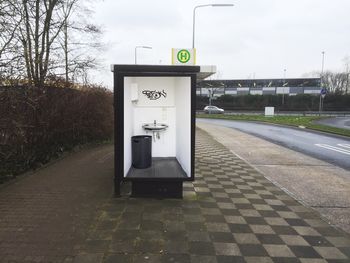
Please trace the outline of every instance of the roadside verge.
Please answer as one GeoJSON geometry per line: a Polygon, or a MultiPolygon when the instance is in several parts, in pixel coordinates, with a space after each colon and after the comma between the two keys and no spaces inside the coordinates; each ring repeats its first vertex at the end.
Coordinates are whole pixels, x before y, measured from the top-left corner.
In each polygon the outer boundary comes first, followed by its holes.
{"type": "Polygon", "coordinates": [[[267,123],[276,125],[280,125],[297,128],[305,128],[311,131],[319,132],[324,133],[329,133],[340,136],[348,138],[350,137],[350,129],[344,129],[325,125],[316,123],[316,121],[323,119],[325,117],[313,116],[276,116],[266,117],[262,115],[234,115],[202,114],[197,114],[197,118],[222,119],[228,120],[245,121],[258,122],[263,123],[267,123]]]}

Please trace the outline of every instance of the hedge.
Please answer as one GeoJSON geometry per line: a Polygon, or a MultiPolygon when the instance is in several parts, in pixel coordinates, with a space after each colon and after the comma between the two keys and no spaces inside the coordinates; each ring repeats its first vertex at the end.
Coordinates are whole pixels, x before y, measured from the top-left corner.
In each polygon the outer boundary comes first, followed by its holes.
{"type": "MultiPolygon", "coordinates": [[[[282,104],[282,95],[250,95],[240,96],[224,95],[212,101],[212,105],[217,106],[229,111],[263,111],[265,106],[272,106],[278,111],[318,111],[319,107],[319,96],[303,94],[292,96],[284,95],[284,104],[282,104]]],[[[343,95],[327,94],[324,100],[323,111],[350,111],[350,95],[343,95]]],[[[202,110],[208,103],[208,97],[197,96],[197,110],[202,110]]]]}
{"type": "Polygon", "coordinates": [[[113,132],[113,93],[101,87],[88,87],[79,89],[56,87],[39,88],[27,86],[13,86],[11,87],[0,87],[0,182],[12,177],[29,169],[37,167],[60,155],[64,150],[69,150],[78,145],[93,142],[108,140],[112,138],[113,132]]]}

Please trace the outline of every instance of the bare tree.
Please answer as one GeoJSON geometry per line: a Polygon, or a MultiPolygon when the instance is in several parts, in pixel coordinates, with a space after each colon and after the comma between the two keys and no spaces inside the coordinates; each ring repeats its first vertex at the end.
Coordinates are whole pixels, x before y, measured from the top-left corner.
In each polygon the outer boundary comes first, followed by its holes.
{"type": "Polygon", "coordinates": [[[344,94],[346,93],[347,75],[346,73],[340,72],[341,73],[335,72],[327,71],[325,72],[324,72],[322,77],[324,85],[327,88],[328,92],[333,93],[340,94],[344,94]]]}
{"type": "Polygon", "coordinates": [[[20,17],[16,15],[18,10],[15,4],[10,1],[1,0],[0,3],[0,73],[3,78],[8,77],[13,77],[13,72],[16,72],[15,67],[13,62],[18,58],[18,55],[13,56],[14,52],[18,49],[18,41],[16,38],[16,33],[22,21],[20,17]]]}
{"type": "Polygon", "coordinates": [[[88,70],[97,68],[99,64],[96,55],[90,55],[93,54],[98,54],[102,47],[101,43],[99,40],[102,33],[99,27],[89,22],[88,21],[91,16],[91,11],[87,8],[77,4],[82,0],[71,0],[66,2],[66,6],[63,8],[64,16],[64,29],[60,35],[60,41],[64,54],[64,74],[66,82],[71,81],[78,80],[85,82],[88,70]]]}
{"type": "MultiPolygon", "coordinates": [[[[349,84],[349,73],[345,72],[324,71],[322,77],[322,81],[323,85],[327,90],[329,93],[342,94],[347,94],[348,90],[347,88],[349,84]]],[[[303,77],[320,77],[321,73],[318,71],[308,73],[304,74],[303,73],[303,77]]]]}
{"type": "Polygon", "coordinates": [[[81,46],[84,44],[92,46],[95,44],[88,41],[84,43],[84,38],[71,39],[68,35],[68,29],[75,30],[75,34],[82,33],[86,36],[98,31],[98,27],[88,24],[82,22],[78,23],[69,23],[71,17],[72,19],[84,0],[1,0],[1,7],[0,19],[2,31],[0,42],[0,67],[8,69],[14,65],[18,65],[15,67],[16,72],[27,78],[30,83],[40,87],[44,85],[46,78],[50,75],[61,75],[63,70],[65,76],[65,80],[69,81],[69,74],[75,71],[74,67],[91,67],[95,66],[93,56],[84,56],[81,46]],[[77,52],[73,52],[74,48],[82,53],[77,52]]]}

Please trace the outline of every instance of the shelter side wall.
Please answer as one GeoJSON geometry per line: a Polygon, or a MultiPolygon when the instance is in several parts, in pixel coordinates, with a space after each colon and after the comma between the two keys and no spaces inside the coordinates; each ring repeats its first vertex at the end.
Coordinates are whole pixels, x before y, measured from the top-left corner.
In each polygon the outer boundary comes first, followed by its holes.
{"type": "Polygon", "coordinates": [[[131,86],[133,82],[134,84],[134,78],[132,77],[125,77],[124,80],[124,177],[125,177],[129,170],[132,164],[131,153],[131,137],[133,136],[134,132],[133,128],[134,112],[133,108],[134,108],[131,98],[132,98],[132,91],[131,86]]]}
{"type": "Polygon", "coordinates": [[[182,77],[176,79],[175,86],[176,86],[175,91],[176,117],[176,157],[182,167],[186,173],[189,178],[191,175],[191,77],[182,77]]]}

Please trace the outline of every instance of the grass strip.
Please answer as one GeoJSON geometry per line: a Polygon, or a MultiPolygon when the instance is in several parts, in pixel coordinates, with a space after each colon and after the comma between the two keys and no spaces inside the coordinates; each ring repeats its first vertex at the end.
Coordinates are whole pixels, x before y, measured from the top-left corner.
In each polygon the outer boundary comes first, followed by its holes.
{"type": "Polygon", "coordinates": [[[304,127],[308,129],[334,134],[350,137],[350,130],[333,127],[315,123],[313,122],[322,119],[326,118],[328,117],[310,116],[276,116],[266,117],[262,115],[232,115],[210,114],[197,114],[197,118],[209,118],[218,119],[235,120],[246,121],[263,122],[283,125],[297,127],[304,127]]]}

